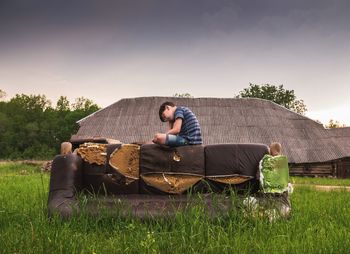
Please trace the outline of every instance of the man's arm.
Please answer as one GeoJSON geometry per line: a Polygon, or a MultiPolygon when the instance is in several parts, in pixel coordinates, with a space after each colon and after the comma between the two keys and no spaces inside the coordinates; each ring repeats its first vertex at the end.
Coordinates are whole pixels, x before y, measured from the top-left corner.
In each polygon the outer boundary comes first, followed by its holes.
{"type": "Polygon", "coordinates": [[[183,122],[182,118],[177,118],[174,123],[172,127],[166,134],[170,134],[177,135],[179,132],[180,134],[182,124],[182,120],[183,122]]]}

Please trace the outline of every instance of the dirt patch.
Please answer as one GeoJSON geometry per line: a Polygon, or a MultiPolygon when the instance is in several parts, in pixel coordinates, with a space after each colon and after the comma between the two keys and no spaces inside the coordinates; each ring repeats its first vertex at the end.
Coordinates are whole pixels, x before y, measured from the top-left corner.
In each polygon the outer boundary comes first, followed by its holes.
{"type": "Polygon", "coordinates": [[[294,187],[310,187],[315,189],[319,191],[345,191],[350,191],[350,186],[339,186],[323,185],[305,184],[293,184],[294,187]]]}
{"type": "Polygon", "coordinates": [[[0,165],[11,163],[16,163],[25,164],[29,165],[40,166],[49,161],[41,160],[13,160],[15,161],[9,160],[0,160],[0,165]]]}

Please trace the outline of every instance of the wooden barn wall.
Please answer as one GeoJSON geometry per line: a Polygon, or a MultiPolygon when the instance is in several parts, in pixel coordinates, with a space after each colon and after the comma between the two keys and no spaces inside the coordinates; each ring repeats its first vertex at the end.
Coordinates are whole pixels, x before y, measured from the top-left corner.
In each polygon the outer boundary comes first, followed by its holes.
{"type": "Polygon", "coordinates": [[[331,162],[326,162],[328,163],[318,163],[298,164],[290,164],[290,175],[295,176],[312,176],[310,177],[319,176],[324,176],[322,177],[329,176],[335,176],[335,163],[331,162]]]}
{"type": "Polygon", "coordinates": [[[326,177],[349,178],[350,178],[350,157],[346,157],[348,158],[343,158],[338,160],[320,163],[315,163],[293,164],[289,164],[290,170],[290,175],[295,176],[326,177]]]}
{"type": "Polygon", "coordinates": [[[340,160],[339,159],[337,170],[337,177],[340,178],[350,178],[350,157],[346,157],[348,158],[344,158],[340,160]]]}

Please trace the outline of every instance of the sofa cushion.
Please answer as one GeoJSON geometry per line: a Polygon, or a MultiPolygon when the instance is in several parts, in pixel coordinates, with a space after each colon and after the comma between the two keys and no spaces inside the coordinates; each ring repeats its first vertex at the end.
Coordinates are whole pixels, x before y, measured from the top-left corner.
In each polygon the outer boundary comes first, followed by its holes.
{"type": "Polygon", "coordinates": [[[193,145],[177,147],[172,148],[153,144],[149,144],[141,146],[140,169],[140,193],[169,194],[178,194],[183,193],[192,187],[192,188],[204,178],[205,171],[204,154],[204,147],[200,145],[193,145]]]}

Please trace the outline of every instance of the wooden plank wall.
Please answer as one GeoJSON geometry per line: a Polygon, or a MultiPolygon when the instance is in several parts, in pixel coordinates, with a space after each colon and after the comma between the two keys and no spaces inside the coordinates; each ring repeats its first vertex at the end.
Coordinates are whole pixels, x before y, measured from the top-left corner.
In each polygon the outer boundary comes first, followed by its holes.
{"type": "Polygon", "coordinates": [[[339,178],[350,178],[350,157],[346,157],[348,158],[344,158],[338,161],[337,176],[339,178]]]}
{"type": "Polygon", "coordinates": [[[335,173],[336,164],[333,162],[329,162],[327,163],[320,163],[300,164],[290,164],[290,175],[295,176],[308,176],[313,177],[317,176],[322,177],[331,177],[336,176],[335,173]]]}
{"type": "Polygon", "coordinates": [[[290,175],[295,176],[299,176],[322,177],[327,177],[346,178],[350,178],[350,157],[346,157],[348,158],[343,158],[338,160],[320,163],[316,163],[294,164],[290,164],[289,167],[290,171],[290,175]]]}

